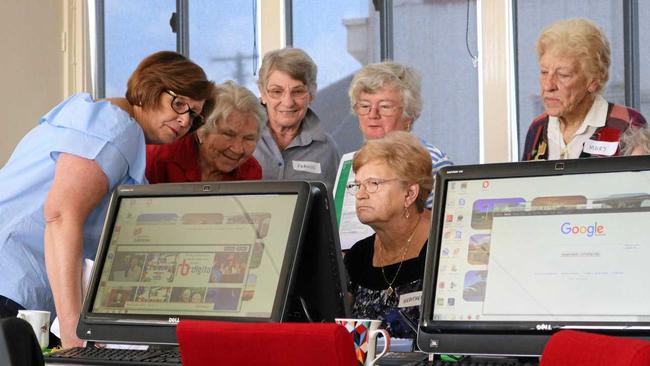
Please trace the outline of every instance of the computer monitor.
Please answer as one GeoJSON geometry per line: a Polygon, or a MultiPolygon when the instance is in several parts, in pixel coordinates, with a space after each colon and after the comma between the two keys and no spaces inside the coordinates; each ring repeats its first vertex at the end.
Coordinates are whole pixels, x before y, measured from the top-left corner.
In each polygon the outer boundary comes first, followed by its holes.
{"type": "Polygon", "coordinates": [[[576,329],[623,336],[650,338],[650,287],[645,283],[650,276],[650,237],[644,229],[650,218],[650,157],[615,158],[512,163],[446,167],[437,172],[431,233],[429,238],[417,345],[425,352],[443,354],[533,356],[541,355],[548,338],[559,329],[576,329]]]}
{"type": "Polygon", "coordinates": [[[340,248],[336,231],[331,225],[330,196],[322,184],[302,181],[195,183],[120,186],[112,196],[102,234],[91,281],[77,329],[79,338],[101,342],[168,344],[176,344],[175,325],[183,319],[272,322],[310,319],[320,321],[348,315],[344,295],[345,275],[339,254],[340,248]],[[305,290],[309,283],[318,289],[305,290]],[[330,306],[323,310],[322,303],[330,306]]]}

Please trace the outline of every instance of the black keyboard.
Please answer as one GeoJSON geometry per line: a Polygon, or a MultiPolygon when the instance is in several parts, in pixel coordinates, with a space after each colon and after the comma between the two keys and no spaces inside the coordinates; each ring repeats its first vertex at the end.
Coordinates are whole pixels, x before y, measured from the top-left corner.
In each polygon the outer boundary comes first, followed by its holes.
{"type": "Polygon", "coordinates": [[[491,358],[469,357],[464,357],[456,361],[452,361],[436,360],[432,363],[426,365],[439,366],[538,366],[539,362],[535,360],[526,361],[510,358],[491,358]]]}
{"type": "Polygon", "coordinates": [[[53,353],[44,358],[46,363],[54,363],[84,364],[95,365],[132,365],[136,366],[140,365],[157,366],[181,365],[181,357],[178,349],[162,350],[151,349],[147,350],[116,349],[87,347],[78,347],[67,349],[53,353]]]}
{"type": "Polygon", "coordinates": [[[375,365],[382,366],[406,366],[425,365],[428,358],[428,354],[423,353],[419,352],[388,352],[375,363],[375,365]]]}
{"type": "Polygon", "coordinates": [[[428,361],[428,354],[417,352],[388,352],[385,356],[379,359],[376,364],[380,366],[467,366],[539,366],[539,362],[533,359],[523,360],[511,358],[483,357],[458,357],[457,360],[449,361],[437,359],[433,361],[428,361]]]}

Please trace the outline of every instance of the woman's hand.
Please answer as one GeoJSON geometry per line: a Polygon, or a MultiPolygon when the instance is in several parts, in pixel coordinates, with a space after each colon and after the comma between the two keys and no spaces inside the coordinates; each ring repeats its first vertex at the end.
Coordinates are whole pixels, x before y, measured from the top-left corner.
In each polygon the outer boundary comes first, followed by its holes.
{"type": "Polygon", "coordinates": [[[76,329],[77,325],[78,317],[77,318],[64,320],[60,318],[61,332],[61,338],[62,348],[84,347],[84,341],[79,338],[76,334],[76,329]]]}

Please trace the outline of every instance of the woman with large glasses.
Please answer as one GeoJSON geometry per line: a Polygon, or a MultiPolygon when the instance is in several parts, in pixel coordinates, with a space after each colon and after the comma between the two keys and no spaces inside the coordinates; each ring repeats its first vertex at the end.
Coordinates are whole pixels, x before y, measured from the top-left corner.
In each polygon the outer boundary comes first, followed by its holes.
{"type": "Polygon", "coordinates": [[[323,130],[318,117],[309,107],[315,96],[317,87],[317,67],[309,56],[304,51],[294,48],[287,48],[269,52],[264,56],[259,74],[258,86],[260,91],[262,104],[267,108],[268,120],[254,154],[262,166],[264,179],[291,179],[320,180],[332,187],[336,176],[338,163],[340,156],[338,149],[332,137],[323,130]]]}
{"type": "MultiPolygon", "coordinates": [[[[403,131],[410,132],[415,121],[419,116],[422,109],[421,88],[420,78],[415,69],[392,61],[386,61],[380,63],[368,64],[355,74],[352,81],[348,92],[352,109],[359,119],[359,126],[366,140],[381,138],[387,133],[393,131],[403,131]]],[[[420,140],[429,152],[434,173],[442,167],[454,164],[447,155],[435,146],[425,141],[420,140]]],[[[427,202],[427,208],[431,208],[433,198],[429,198],[427,202]]]]}
{"type": "Polygon", "coordinates": [[[0,173],[0,317],[14,316],[21,309],[56,310],[60,323],[62,345],[66,348],[83,345],[76,335],[76,326],[81,307],[81,276],[82,258],[94,258],[110,194],[120,184],[145,184],[145,143],[162,144],[173,142],[187,133],[200,119],[201,114],[210,114],[213,87],[202,68],[179,53],[163,51],[151,55],[142,60],[128,80],[126,98],[93,99],[86,93],[72,95],[41,118],[40,123],[23,138],[0,173]]]}
{"type": "Polygon", "coordinates": [[[168,145],[147,145],[147,161],[146,176],[150,183],[217,181],[250,180],[258,180],[262,178],[262,168],[252,154],[256,147],[260,132],[266,122],[266,113],[255,95],[244,87],[229,81],[215,86],[215,93],[211,98],[215,106],[212,113],[206,117],[206,122],[195,133],[191,133],[168,145]]]}
{"type": "Polygon", "coordinates": [[[414,334],[399,314],[400,308],[406,317],[417,323],[419,316],[419,306],[398,307],[400,299],[404,300],[422,288],[427,240],[430,228],[431,212],[425,208],[425,202],[432,189],[433,182],[431,160],[427,151],[416,137],[403,131],[389,132],[383,139],[368,140],[354,156],[352,166],[356,179],[347,185],[348,191],[356,197],[356,213],[361,222],[371,227],[375,234],[359,241],[345,254],[344,261],[349,277],[348,289],[354,298],[352,313],[354,318],[383,320],[383,326],[395,337],[413,338],[414,334]]]}

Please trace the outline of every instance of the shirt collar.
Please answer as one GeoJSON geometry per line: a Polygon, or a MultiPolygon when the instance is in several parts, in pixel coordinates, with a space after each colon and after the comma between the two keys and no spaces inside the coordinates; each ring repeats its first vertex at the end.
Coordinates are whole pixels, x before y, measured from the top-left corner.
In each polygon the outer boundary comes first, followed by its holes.
{"type": "MultiPolygon", "coordinates": [[[[607,101],[599,94],[597,94],[592,105],[580,126],[576,131],[575,135],[583,134],[589,127],[599,128],[605,126],[607,117],[608,105],[607,101]]],[[[549,116],[549,129],[555,131],[559,131],[559,119],[555,116],[549,116]]]]}

